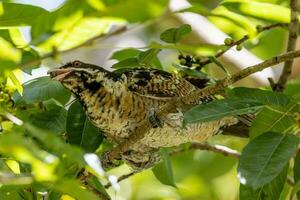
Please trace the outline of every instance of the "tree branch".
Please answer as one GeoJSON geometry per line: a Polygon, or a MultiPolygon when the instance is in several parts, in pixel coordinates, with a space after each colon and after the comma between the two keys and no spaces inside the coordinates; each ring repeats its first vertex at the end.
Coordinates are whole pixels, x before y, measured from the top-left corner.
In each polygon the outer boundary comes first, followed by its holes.
{"type": "Polygon", "coordinates": [[[79,48],[93,44],[94,41],[99,39],[103,40],[116,35],[122,33],[127,30],[128,30],[126,26],[123,26],[109,33],[105,34],[102,33],[96,36],[91,38],[83,43],[76,46],[72,48],[66,50],[58,51],[53,51],[42,56],[36,59],[25,62],[18,65],[20,68],[25,69],[30,66],[37,64],[43,60],[49,58],[54,57],[58,55],[62,55],[63,54],[68,53],[79,48]]]}
{"type": "Polygon", "coordinates": [[[240,157],[240,153],[238,151],[234,150],[222,145],[213,145],[206,143],[193,143],[187,148],[182,148],[176,149],[170,153],[170,156],[172,156],[182,152],[184,152],[188,150],[202,150],[209,151],[221,154],[225,156],[231,156],[237,158],[238,158],[240,157]]]}
{"type": "MultiPolygon", "coordinates": [[[[166,117],[168,113],[177,108],[196,101],[206,96],[212,95],[219,91],[240,80],[252,74],[260,71],[274,65],[300,56],[300,50],[290,52],[277,56],[265,61],[255,65],[246,68],[234,74],[230,77],[227,77],[221,80],[214,85],[205,88],[200,90],[197,90],[186,96],[181,98],[175,98],[171,101],[163,106],[157,113],[157,117],[162,120],[166,117]]],[[[106,159],[103,159],[103,166],[110,166],[115,158],[119,158],[122,153],[129,149],[132,145],[136,143],[146,135],[150,128],[152,128],[150,123],[148,119],[144,119],[144,120],[134,133],[130,137],[129,139],[123,142],[109,152],[107,154],[106,159]]]]}
{"type": "MultiPolygon", "coordinates": [[[[231,43],[230,45],[226,45],[229,47],[224,50],[221,51],[214,56],[215,57],[219,57],[221,56],[233,47],[241,44],[248,40],[250,38],[249,35],[245,35],[240,39],[231,43]]],[[[289,25],[286,23],[277,23],[273,24],[265,26],[258,26],[257,28],[257,32],[260,33],[264,31],[279,27],[286,27],[289,25]]],[[[200,66],[200,68],[205,65],[212,63],[211,59],[208,59],[201,61],[198,63],[200,66]]]]}
{"type": "MultiPolygon", "coordinates": [[[[298,0],[290,0],[291,18],[291,22],[289,26],[289,35],[287,48],[287,52],[294,51],[296,48],[297,37],[298,27],[298,0]]],[[[283,91],[285,87],[287,81],[292,71],[293,61],[294,60],[287,60],[284,65],[281,75],[276,85],[272,79],[269,79],[272,89],[276,91],[283,91]]]]}
{"type": "MultiPolygon", "coordinates": [[[[240,153],[235,150],[229,148],[221,145],[213,145],[206,143],[193,143],[187,148],[179,148],[172,151],[169,155],[172,156],[176,155],[183,152],[190,150],[202,150],[209,151],[221,154],[225,156],[231,156],[237,158],[241,157],[240,156],[240,153]]],[[[121,181],[126,179],[142,171],[134,171],[127,174],[122,175],[118,178],[117,182],[121,182],[121,181]]],[[[107,189],[112,186],[110,182],[103,186],[107,189]]]]}

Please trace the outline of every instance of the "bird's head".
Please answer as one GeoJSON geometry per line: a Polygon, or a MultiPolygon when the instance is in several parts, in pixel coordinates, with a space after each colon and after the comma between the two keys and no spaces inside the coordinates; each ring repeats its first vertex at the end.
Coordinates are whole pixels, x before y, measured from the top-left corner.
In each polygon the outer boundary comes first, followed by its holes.
{"type": "Polygon", "coordinates": [[[103,80],[110,72],[100,67],[95,65],[89,64],[79,61],[75,61],[71,62],[64,65],[58,68],[53,69],[49,70],[50,77],[54,80],[56,80],[62,83],[65,87],[73,92],[73,93],[78,94],[85,90],[96,91],[101,87],[102,87],[102,82],[103,80]]]}

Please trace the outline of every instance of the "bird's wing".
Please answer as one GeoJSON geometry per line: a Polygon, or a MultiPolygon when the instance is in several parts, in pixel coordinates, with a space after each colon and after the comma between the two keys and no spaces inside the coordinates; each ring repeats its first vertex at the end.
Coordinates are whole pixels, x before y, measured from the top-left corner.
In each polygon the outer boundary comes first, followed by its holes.
{"type": "Polygon", "coordinates": [[[147,69],[134,69],[123,72],[123,74],[127,77],[128,89],[133,92],[139,95],[154,99],[165,100],[175,97],[180,97],[184,96],[188,94],[192,91],[196,89],[196,87],[186,80],[161,70],[147,69]]]}

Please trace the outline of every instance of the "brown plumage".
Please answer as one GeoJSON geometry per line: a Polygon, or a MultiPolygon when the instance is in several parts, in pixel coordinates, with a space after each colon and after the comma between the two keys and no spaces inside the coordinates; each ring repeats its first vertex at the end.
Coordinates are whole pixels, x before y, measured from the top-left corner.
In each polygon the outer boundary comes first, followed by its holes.
{"type": "MultiPolygon", "coordinates": [[[[160,70],[150,69],[132,69],[121,72],[110,72],[100,67],[78,61],[74,61],[57,69],[51,70],[50,74],[52,78],[59,81],[76,95],[83,105],[90,120],[105,133],[106,137],[115,143],[119,143],[130,137],[130,136],[144,119],[149,118],[150,113],[168,102],[175,97],[181,97],[190,93],[191,91],[199,89],[188,81],[184,79],[160,70]]],[[[188,124],[186,128],[182,128],[183,110],[177,109],[168,115],[162,126],[163,127],[152,128],[141,141],[137,143],[129,150],[122,155],[122,159],[124,160],[135,169],[140,169],[152,166],[159,158],[157,151],[160,147],[168,147],[177,146],[183,143],[192,142],[203,142],[209,137],[219,132],[223,126],[224,127],[237,123],[237,119],[233,117],[227,117],[219,120],[202,123],[188,124]]],[[[194,104],[200,104],[209,99],[204,99],[194,104]]]]}

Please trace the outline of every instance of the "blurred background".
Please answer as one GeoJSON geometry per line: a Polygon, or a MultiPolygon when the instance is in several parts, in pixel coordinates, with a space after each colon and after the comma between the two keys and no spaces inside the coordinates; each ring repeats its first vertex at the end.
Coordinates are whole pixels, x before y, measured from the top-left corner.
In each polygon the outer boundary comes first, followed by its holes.
{"type": "MultiPolygon", "coordinates": [[[[96,64],[109,69],[117,61],[110,58],[114,51],[131,47],[143,49],[151,42],[158,41],[160,33],[169,28],[176,27],[182,24],[191,24],[193,32],[189,36],[184,38],[183,43],[188,44],[213,44],[222,45],[227,37],[231,37],[236,40],[250,34],[250,38],[241,50],[233,48],[223,55],[220,60],[228,68],[231,73],[244,68],[258,63],[266,59],[284,52],[286,47],[287,31],[277,28],[255,35],[257,24],[269,24],[250,16],[246,19],[241,15],[231,12],[221,5],[219,0],[195,0],[146,1],[133,0],[123,4],[121,0],[105,0],[105,4],[121,4],[116,11],[113,16],[105,12],[101,21],[97,21],[93,16],[89,16],[88,20],[72,29],[65,30],[61,35],[53,35],[44,42],[38,44],[37,49],[40,53],[45,54],[51,51],[55,43],[60,51],[73,47],[73,40],[79,40],[71,37],[68,32],[79,32],[83,39],[115,30],[126,25],[126,30],[119,34],[106,38],[100,38],[90,44],[48,59],[44,60],[41,67],[33,70],[31,75],[24,73],[23,83],[36,77],[46,75],[48,69],[76,59],[82,61],[96,64]],[[191,4],[202,14],[178,11],[190,8],[191,4]],[[206,11],[212,14],[206,17],[206,11]],[[124,14],[127,18],[123,19],[124,14]]],[[[121,182],[119,192],[109,190],[113,199],[120,200],[130,199],[137,200],[155,199],[160,200],[175,200],[179,199],[196,200],[233,200],[238,199],[239,184],[236,173],[237,159],[205,151],[188,151],[172,157],[174,172],[177,188],[161,184],[155,177],[151,170],[147,170],[121,182]]],[[[268,86],[267,78],[272,77],[276,79],[281,71],[280,67],[265,70],[237,83],[246,87],[268,86]]],[[[73,7],[65,0],[15,0],[14,2],[39,6],[49,11],[59,11],[64,6],[73,7]]],[[[219,135],[210,139],[209,143],[225,145],[240,152],[248,140],[229,136],[219,135]]],[[[158,55],[164,68],[168,69],[174,62],[178,62],[178,51],[164,50],[158,55]]],[[[226,74],[212,64],[205,67],[213,77],[223,78],[226,74]]],[[[36,36],[32,38],[34,32],[28,27],[22,27],[21,31],[25,39],[29,42],[40,39],[36,36]]],[[[109,174],[118,176],[130,171],[124,164],[123,166],[109,171],[109,174]]],[[[268,2],[288,7],[288,1],[282,0],[262,0],[258,2],[268,2]]],[[[294,63],[293,77],[300,73],[299,66],[299,60],[294,63]]],[[[101,11],[101,4],[97,4],[97,0],[89,0],[95,9],[101,11]]],[[[61,14],[61,20],[70,19],[70,12],[65,15],[61,14]]],[[[71,16],[76,19],[76,13],[71,16]]]]}

